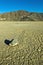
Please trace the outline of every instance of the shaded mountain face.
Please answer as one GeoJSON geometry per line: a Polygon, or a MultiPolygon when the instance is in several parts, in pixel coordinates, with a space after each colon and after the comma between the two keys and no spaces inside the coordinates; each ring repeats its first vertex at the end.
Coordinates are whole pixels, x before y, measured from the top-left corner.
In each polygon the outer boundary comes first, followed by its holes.
{"type": "Polygon", "coordinates": [[[22,11],[11,12],[2,14],[0,14],[0,21],[43,21],[43,13],[37,13],[24,11],[20,10],[22,11]]]}

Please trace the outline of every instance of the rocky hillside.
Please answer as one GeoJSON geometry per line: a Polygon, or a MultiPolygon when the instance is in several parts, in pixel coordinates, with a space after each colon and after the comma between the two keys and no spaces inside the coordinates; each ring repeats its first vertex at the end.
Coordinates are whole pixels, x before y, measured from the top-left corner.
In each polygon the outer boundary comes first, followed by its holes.
{"type": "Polygon", "coordinates": [[[20,11],[13,12],[3,13],[5,14],[0,14],[0,21],[43,21],[43,13],[37,13],[24,11],[20,10],[20,11]]]}

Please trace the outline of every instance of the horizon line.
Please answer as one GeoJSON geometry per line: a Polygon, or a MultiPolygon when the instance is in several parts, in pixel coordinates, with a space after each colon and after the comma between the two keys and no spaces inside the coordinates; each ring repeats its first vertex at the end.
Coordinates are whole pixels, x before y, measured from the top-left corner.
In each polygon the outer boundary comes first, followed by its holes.
{"type": "Polygon", "coordinates": [[[13,12],[21,11],[25,11],[31,13],[43,13],[43,12],[34,11],[24,10],[14,10],[12,11],[6,11],[0,12],[0,14],[8,13],[13,12]]]}

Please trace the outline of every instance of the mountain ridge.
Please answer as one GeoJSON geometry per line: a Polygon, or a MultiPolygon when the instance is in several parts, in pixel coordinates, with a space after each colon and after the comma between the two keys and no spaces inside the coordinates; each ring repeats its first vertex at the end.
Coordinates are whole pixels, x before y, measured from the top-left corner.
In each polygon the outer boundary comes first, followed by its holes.
{"type": "Polygon", "coordinates": [[[7,13],[0,14],[0,21],[43,21],[43,13],[30,12],[22,10],[18,10],[20,11],[7,12],[7,13]]]}

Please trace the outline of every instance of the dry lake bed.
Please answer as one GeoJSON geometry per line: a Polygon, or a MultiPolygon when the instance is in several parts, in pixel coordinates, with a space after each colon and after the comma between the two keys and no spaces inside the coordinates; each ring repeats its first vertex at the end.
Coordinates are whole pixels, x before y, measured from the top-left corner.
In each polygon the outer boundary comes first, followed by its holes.
{"type": "Polygon", "coordinates": [[[17,22],[11,21],[13,22],[8,21],[10,22],[4,21],[6,22],[3,21],[1,22],[0,23],[0,65],[43,65],[43,51],[42,53],[43,49],[43,21],[39,21],[38,23],[38,21],[34,22],[29,21],[31,22],[17,22]],[[15,45],[13,46],[9,46],[4,43],[4,41],[5,39],[12,40],[10,39],[14,39],[12,43],[13,44],[15,45]],[[17,43],[19,44],[16,44],[17,43]]]}

